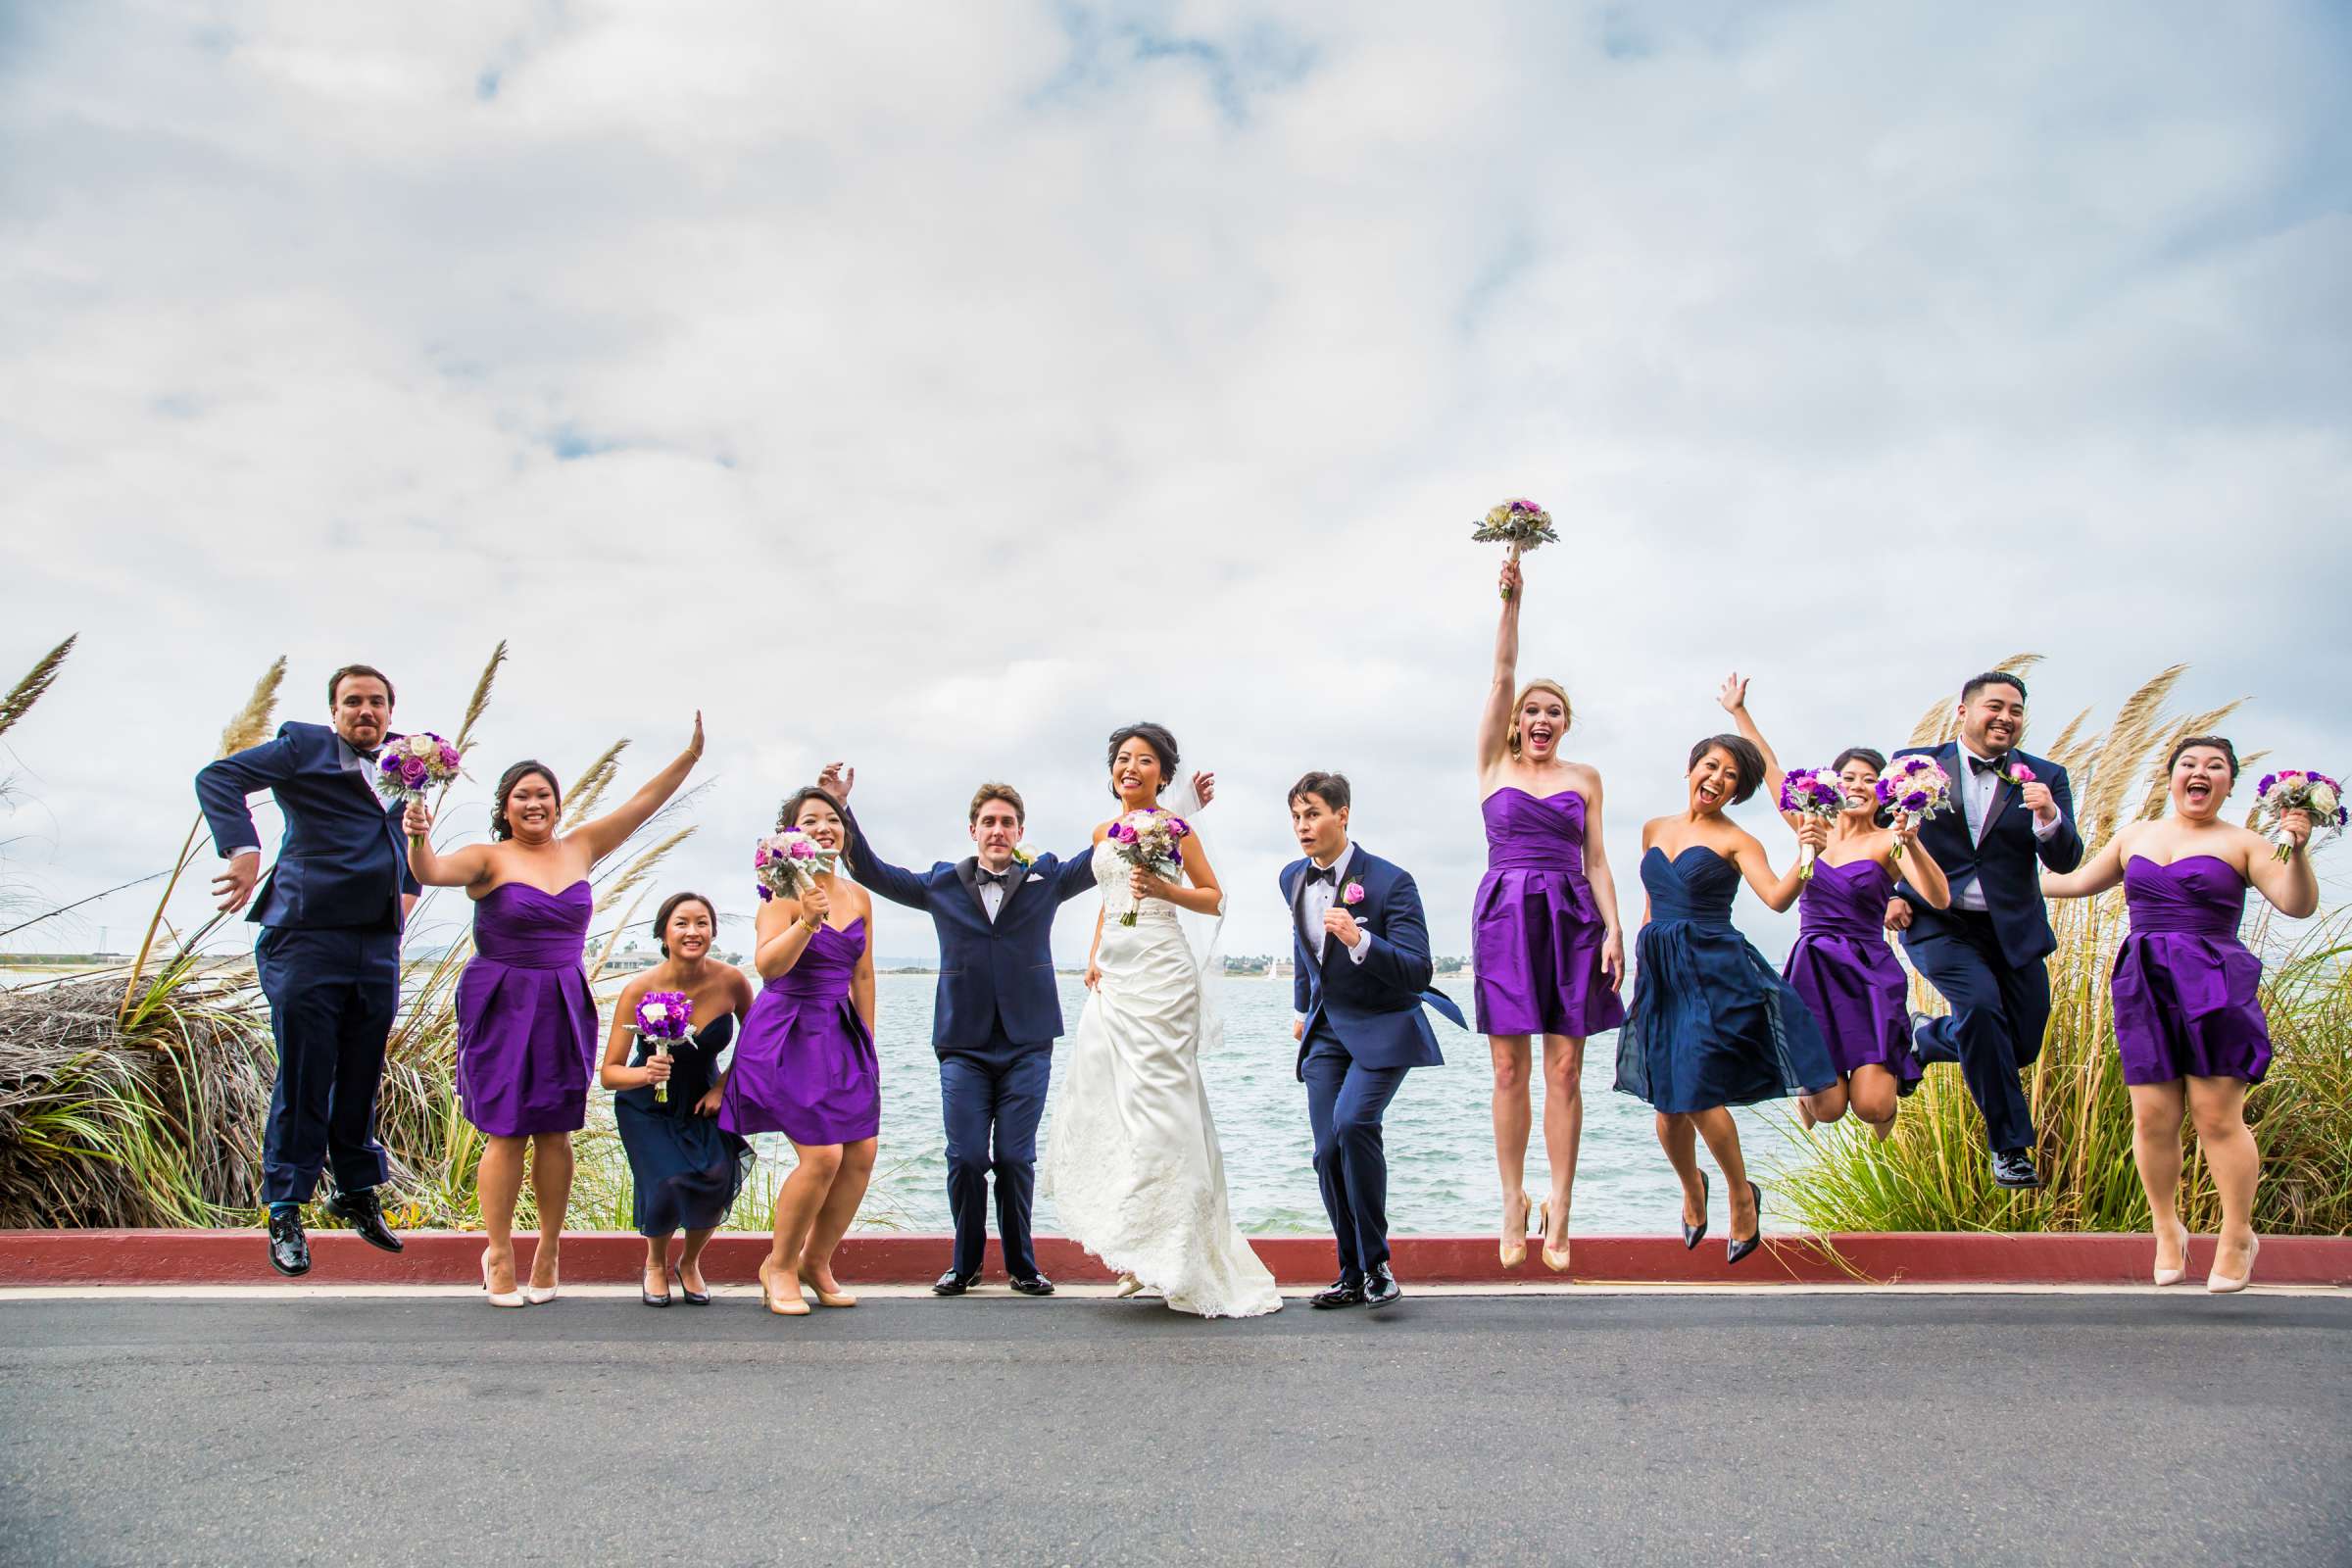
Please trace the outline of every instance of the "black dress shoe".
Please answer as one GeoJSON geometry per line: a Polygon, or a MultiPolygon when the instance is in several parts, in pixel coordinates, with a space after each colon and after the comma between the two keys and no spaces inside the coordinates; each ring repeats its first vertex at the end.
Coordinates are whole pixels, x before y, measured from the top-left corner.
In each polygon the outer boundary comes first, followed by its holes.
{"type": "Polygon", "coordinates": [[[1375,1309],[1391,1305],[1401,1298],[1401,1292],[1389,1265],[1385,1262],[1374,1265],[1368,1272],[1362,1288],[1362,1298],[1367,1307],[1375,1309]]]}
{"type": "Polygon", "coordinates": [[[707,1306],[710,1304],[711,1298],[708,1293],[695,1291],[684,1286],[683,1281],[682,1270],[674,1267],[670,1271],[675,1287],[675,1294],[691,1306],[707,1306]]]}
{"type": "Polygon", "coordinates": [[[1761,1192],[1751,1180],[1748,1184],[1757,1212],[1755,1233],[1745,1240],[1727,1238],[1727,1266],[1737,1264],[1755,1251],[1761,1245],[1761,1192]]]}
{"type": "Polygon", "coordinates": [[[1052,1281],[1041,1273],[1027,1278],[1014,1277],[1009,1280],[1010,1287],[1015,1293],[1033,1297],[1047,1297],[1054,1294],[1054,1287],[1052,1281]]]}
{"type": "Polygon", "coordinates": [[[1991,1159],[1993,1179],[1998,1187],[2014,1190],[2030,1190],[2041,1188],[2044,1184],[2034,1165],[2030,1151],[2021,1148],[1993,1152],[1991,1159]]]}
{"type": "Polygon", "coordinates": [[[666,1294],[659,1296],[644,1288],[641,1281],[641,1298],[643,1304],[649,1307],[665,1308],[672,1304],[672,1297],[666,1294]]]}
{"type": "Polygon", "coordinates": [[[978,1270],[966,1275],[951,1269],[937,1280],[932,1288],[933,1294],[942,1297],[954,1297],[960,1296],[979,1283],[981,1276],[978,1270]]]}
{"type": "Polygon", "coordinates": [[[1708,1215],[1706,1205],[1711,1199],[1711,1184],[1702,1170],[1702,1215],[1700,1221],[1694,1226],[1686,1222],[1682,1226],[1682,1236],[1687,1250],[1693,1250],[1705,1236],[1708,1228],[1708,1215]]]}
{"type": "Polygon", "coordinates": [[[1330,1309],[1364,1305],[1366,1298],[1363,1277],[1350,1273],[1345,1273],[1329,1287],[1310,1298],[1310,1305],[1316,1309],[1330,1309]]]}
{"type": "Polygon", "coordinates": [[[396,1253],[403,1251],[403,1242],[386,1226],[374,1189],[370,1188],[335,1196],[324,1204],[329,1213],[345,1221],[353,1232],[369,1245],[385,1251],[396,1253]]]}
{"type": "Polygon", "coordinates": [[[273,1208],[270,1210],[268,1222],[269,1253],[271,1266],[283,1276],[299,1276],[311,1271],[312,1260],[298,1208],[273,1208]]]}

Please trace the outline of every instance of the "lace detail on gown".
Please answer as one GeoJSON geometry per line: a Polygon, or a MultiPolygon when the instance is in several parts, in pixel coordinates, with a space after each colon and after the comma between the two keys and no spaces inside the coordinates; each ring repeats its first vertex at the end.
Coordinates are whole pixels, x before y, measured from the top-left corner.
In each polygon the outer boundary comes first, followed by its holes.
{"type": "Polygon", "coordinates": [[[1232,1222],[1222,1161],[1199,1061],[1206,1021],[1201,970],[1175,906],[1163,900],[1143,900],[1135,926],[1121,925],[1119,915],[1135,906],[1128,892],[1129,864],[1105,851],[1094,858],[1105,914],[1097,960],[1102,979],[1084,1006],[1050,1127],[1040,1176],[1064,1232],[1112,1267],[1163,1294],[1170,1307],[1206,1316],[1253,1316],[1280,1308],[1275,1281],[1232,1222]]]}

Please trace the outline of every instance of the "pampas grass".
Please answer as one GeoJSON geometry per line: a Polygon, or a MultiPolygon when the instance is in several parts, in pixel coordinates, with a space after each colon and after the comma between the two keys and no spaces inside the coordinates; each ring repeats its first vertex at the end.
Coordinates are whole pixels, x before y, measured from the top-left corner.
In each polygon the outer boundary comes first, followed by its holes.
{"type": "MultiPolygon", "coordinates": [[[[2134,1231],[2151,1223],[2132,1160],[2132,1119],[2114,1039],[2108,976],[2129,921],[2121,888],[2092,899],[2062,901],[2051,906],[2058,948],[2048,962],[2053,1011],[2043,1050],[2027,1076],[2047,1188],[2018,1194],[1995,1188],[1987,1170],[1981,1118],[1956,1070],[1935,1069],[1902,1108],[1893,1136],[1882,1145],[1846,1122],[1802,1136],[1808,1156],[1778,1174],[1778,1192],[1797,1218],[1819,1231],[1981,1230],[2134,1231]]],[[[2246,939],[2266,960],[2263,1000],[2276,1047],[2269,1077],[2249,1094],[2245,1112],[2266,1159],[2256,1209],[2256,1228],[2269,1233],[2352,1234],[2352,910],[2335,910],[2287,938],[2258,895],[2246,939]]],[[[2176,664],[2140,685],[2102,731],[2084,734],[2082,716],[2070,723],[2045,754],[2069,771],[2087,854],[2095,854],[2124,822],[2162,815],[2169,798],[2167,756],[2181,737],[2210,732],[2241,706],[2236,702],[2183,716],[2168,716],[2164,706],[2187,667],[2176,664]]],[[[2193,1139],[2188,1137],[2181,1215],[2195,1231],[2217,1228],[2220,1208],[2193,1139]]],[[[1933,745],[1950,737],[1947,707],[1932,710],[1913,742],[1933,745]]],[[[1933,990],[1914,977],[1912,1004],[1925,1012],[1947,1010],[1933,990]]],[[[2000,666],[2014,671],[2032,662],[2022,655],[2000,666]]]]}

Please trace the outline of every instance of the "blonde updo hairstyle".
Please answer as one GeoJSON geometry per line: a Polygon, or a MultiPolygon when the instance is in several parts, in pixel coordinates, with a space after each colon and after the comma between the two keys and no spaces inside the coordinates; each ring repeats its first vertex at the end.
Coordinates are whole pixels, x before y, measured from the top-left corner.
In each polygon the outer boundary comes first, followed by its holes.
{"type": "Polygon", "coordinates": [[[1514,699],[1507,744],[1509,755],[1516,760],[1522,752],[1522,740],[1520,730],[1520,715],[1530,696],[1539,691],[1547,692],[1557,697],[1563,709],[1562,735],[1566,734],[1574,725],[1573,706],[1563,686],[1547,678],[1537,678],[1527,683],[1514,699]]]}

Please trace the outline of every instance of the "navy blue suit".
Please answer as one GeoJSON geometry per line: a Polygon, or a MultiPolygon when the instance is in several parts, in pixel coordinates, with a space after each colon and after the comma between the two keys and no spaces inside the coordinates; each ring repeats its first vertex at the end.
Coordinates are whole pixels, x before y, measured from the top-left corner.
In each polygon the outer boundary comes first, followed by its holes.
{"type": "MultiPolygon", "coordinates": [[[[1961,802],[1921,827],[1921,843],[1947,875],[1955,906],[1935,910],[1904,881],[1896,889],[1914,907],[1902,944],[1913,964],[1951,1004],[1953,1012],[1917,1030],[1914,1048],[1924,1061],[1956,1061],[1984,1119],[1988,1147],[1995,1152],[2032,1148],[2035,1134],[2019,1075],[2040,1053],[2050,1008],[2045,957],[2057,946],[2039,888],[2040,868],[2070,872],[2084,857],[2066,771],[2042,758],[2012,752],[2052,793],[2061,821],[2047,839],[2036,838],[2033,813],[2019,802],[2020,788],[2004,780],[1997,785],[1984,814],[1982,837],[1973,839],[1961,802]],[[1958,907],[1961,891],[1973,882],[1982,889],[1987,908],[1975,912],[1958,907]]],[[[1912,748],[1894,755],[1929,755],[1951,778],[1957,792],[1968,777],[1968,761],[1955,742],[1936,748],[1912,748]]]]}
{"type": "Polygon", "coordinates": [[[885,899],[931,914],[941,949],[934,1011],[934,1050],[939,1058],[949,1195],[956,1230],[953,1269],[961,1277],[979,1273],[985,1250],[988,1177],[995,1175],[1000,1237],[1007,1272],[1017,1279],[1038,1273],[1031,1242],[1037,1129],[1046,1100],[1053,1043],[1064,1029],[1051,945],[1053,922],[1062,903],[1096,886],[1090,850],[1066,862],[1045,854],[1026,868],[1012,865],[993,923],[979,890],[977,858],[938,863],[921,874],[882,861],[845,807],[846,858],[853,877],[885,899]]]}
{"type": "Polygon", "coordinates": [[[357,1194],[385,1180],[385,1154],[374,1137],[373,1116],[386,1041],[397,1011],[403,894],[418,891],[409,871],[398,807],[388,807],[372,786],[370,768],[346,764],[346,749],[328,726],[288,721],[271,741],[213,762],[196,774],[196,793],[219,854],[262,844],[246,802],[252,793],[268,788],[280,806],[284,825],[276,862],[254,897],[248,919],[264,926],[256,945],[257,969],[270,1002],[279,1061],[264,1147],[264,1200],[270,1203],[305,1202],[313,1196],[322,1168],[331,1168],[338,1192],[357,1194]]]}
{"type": "Polygon", "coordinates": [[[1409,1068],[1443,1063],[1436,1037],[1422,1010],[1424,1002],[1466,1029],[1459,1007],[1430,987],[1433,971],[1425,915],[1411,876],[1354,845],[1342,863],[1333,907],[1346,907],[1366,933],[1367,948],[1360,962],[1334,938],[1316,942],[1304,923],[1305,858],[1293,862],[1280,872],[1280,885],[1294,916],[1295,1004],[1302,1019],[1296,1071],[1307,1089],[1317,1180],[1335,1235],[1343,1277],[1358,1277],[1389,1258],[1383,1115],[1409,1068]],[[1361,888],[1360,901],[1346,902],[1351,888],[1361,888]]]}

